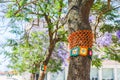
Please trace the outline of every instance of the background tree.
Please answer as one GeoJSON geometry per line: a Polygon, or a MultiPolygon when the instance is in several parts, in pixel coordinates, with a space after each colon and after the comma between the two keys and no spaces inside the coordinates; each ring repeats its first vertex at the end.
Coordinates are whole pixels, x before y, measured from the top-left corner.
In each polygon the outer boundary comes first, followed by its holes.
{"type": "MultiPolygon", "coordinates": [[[[6,56],[10,59],[11,63],[10,62],[9,67],[13,69],[18,71],[20,73],[26,72],[27,71],[31,73],[32,73],[31,76],[31,80],[34,80],[36,73],[38,74],[39,73],[40,65],[42,65],[43,60],[44,61],[47,48],[48,44],[49,44],[48,41],[48,37],[45,33],[44,35],[45,30],[44,32],[40,31],[35,31],[35,30],[29,33],[29,37],[28,38],[28,33],[25,33],[23,37],[19,40],[15,39],[9,39],[7,44],[5,45],[8,46],[11,48],[12,48],[10,52],[5,52],[6,56]]],[[[53,54],[53,55],[50,60],[48,67],[47,72],[55,72],[62,69],[60,67],[61,65],[61,60],[59,59],[55,59],[59,56],[55,53],[55,50],[53,54]]]]}
{"type": "MultiPolygon", "coordinates": [[[[60,21],[62,17],[61,15],[64,10],[61,8],[65,7],[63,0],[59,0],[45,1],[42,0],[38,1],[37,0],[31,1],[26,0],[25,2],[25,0],[19,1],[17,0],[13,1],[15,0],[11,1],[10,2],[8,5],[8,10],[6,16],[8,18],[9,18],[19,21],[31,22],[32,23],[32,27],[31,28],[35,26],[40,26],[41,24],[39,23],[41,19],[45,21],[46,25],[43,26],[46,27],[48,31],[47,33],[49,38],[48,39],[49,44],[48,42],[46,53],[47,51],[46,58],[45,57],[43,62],[42,60],[43,65],[47,66],[48,62],[49,61],[54,49],[57,42],[60,41],[66,41],[66,37],[64,36],[67,36],[62,34],[66,34],[66,32],[63,27],[64,26],[64,22],[63,24],[60,24],[60,21]],[[35,24],[34,21],[34,20],[36,20],[35,24]]],[[[31,34],[27,34],[27,39],[25,35],[25,40],[23,39],[22,43],[20,43],[16,46],[22,49],[27,49],[23,51],[24,53],[24,54],[20,56],[26,60],[26,56],[29,57],[30,57],[29,59],[31,60],[31,56],[27,54],[33,54],[32,56],[38,56],[37,55],[37,52],[39,56],[40,56],[38,52],[30,51],[33,49],[34,50],[33,46],[34,46],[40,43],[36,43],[37,40],[39,40],[39,36],[36,41],[32,43],[34,44],[33,45],[28,41],[32,39],[29,39],[29,36],[31,36],[31,34]],[[28,48],[28,52],[27,51],[28,48]],[[34,54],[35,53],[36,53],[35,55],[34,54]]],[[[41,78],[40,80],[43,80],[45,75],[46,71],[42,71],[41,78]]],[[[38,64],[42,61],[38,59],[40,58],[37,58],[37,62],[35,59],[36,62],[34,64],[34,59],[32,59],[33,63],[33,65],[37,63],[38,64]]],[[[13,46],[13,50],[14,52],[16,47],[14,48],[13,46]]],[[[22,61],[24,64],[25,66],[25,63],[26,62],[22,61]]],[[[41,49],[42,48],[39,48],[39,52],[41,49]]],[[[18,54],[16,51],[15,54],[17,53],[18,56],[18,54]]],[[[27,67],[25,69],[29,67],[27,65],[27,67]]],[[[35,38],[34,36],[31,37],[35,38]]],[[[21,65],[23,65],[22,62],[21,65]]],[[[36,69],[36,68],[37,67],[33,68],[36,69]]],[[[12,55],[15,53],[11,54],[12,55]]],[[[11,59],[13,60],[12,57],[11,59]]],[[[28,64],[27,62],[26,64],[28,64]]]]}

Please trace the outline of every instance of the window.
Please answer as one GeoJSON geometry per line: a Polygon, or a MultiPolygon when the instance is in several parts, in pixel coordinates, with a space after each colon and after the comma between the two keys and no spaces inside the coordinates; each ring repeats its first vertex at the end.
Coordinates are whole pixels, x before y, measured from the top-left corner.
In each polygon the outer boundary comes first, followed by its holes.
{"type": "Polygon", "coordinates": [[[113,69],[111,68],[103,68],[102,71],[102,80],[114,80],[114,76],[113,69]]]}
{"type": "Polygon", "coordinates": [[[117,68],[117,80],[120,80],[120,68],[117,68]]]}
{"type": "Polygon", "coordinates": [[[64,69],[61,71],[59,71],[55,73],[51,73],[50,76],[50,80],[65,80],[65,70],[64,69]]]}
{"type": "Polygon", "coordinates": [[[90,76],[90,80],[99,80],[98,77],[98,69],[96,68],[91,68],[90,76]]]}

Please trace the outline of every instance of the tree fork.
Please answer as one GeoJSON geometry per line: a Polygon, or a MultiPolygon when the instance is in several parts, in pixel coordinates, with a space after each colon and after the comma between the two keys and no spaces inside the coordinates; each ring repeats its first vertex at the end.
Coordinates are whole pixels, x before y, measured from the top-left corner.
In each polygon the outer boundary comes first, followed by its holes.
{"type": "MultiPolygon", "coordinates": [[[[50,42],[49,40],[50,44],[48,50],[48,55],[47,55],[45,60],[43,61],[43,65],[47,66],[48,63],[54,49],[56,43],[57,43],[56,39],[53,39],[53,34],[51,30],[51,28],[48,29],[49,35],[50,42]]],[[[48,16],[48,14],[47,16],[45,12],[44,15],[44,16],[47,23],[47,25],[51,25],[52,24],[51,20],[48,16]]],[[[39,80],[44,80],[46,72],[47,71],[41,71],[43,72],[39,73],[40,75],[39,76],[39,80]]]]}
{"type": "MultiPolygon", "coordinates": [[[[73,32],[80,30],[91,30],[91,27],[89,23],[89,17],[90,9],[93,4],[94,0],[68,0],[69,8],[70,9],[71,9],[70,13],[69,13],[67,21],[68,21],[68,31],[70,35],[73,32]]],[[[68,75],[67,80],[90,80],[90,74],[91,60],[87,57],[77,56],[79,57],[71,57],[70,60],[68,75]]]]}

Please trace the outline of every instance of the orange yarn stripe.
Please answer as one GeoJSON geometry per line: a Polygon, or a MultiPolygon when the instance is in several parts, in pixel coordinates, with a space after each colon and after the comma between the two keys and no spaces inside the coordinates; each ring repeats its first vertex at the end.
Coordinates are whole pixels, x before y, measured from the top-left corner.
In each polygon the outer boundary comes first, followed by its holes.
{"type": "Polygon", "coordinates": [[[44,66],[44,71],[46,71],[47,70],[47,66],[45,64],[44,66]]]}
{"type": "Polygon", "coordinates": [[[81,30],[74,32],[69,35],[68,37],[69,47],[70,49],[77,46],[85,46],[91,48],[93,44],[93,35],[92,30],[81,30]]]}

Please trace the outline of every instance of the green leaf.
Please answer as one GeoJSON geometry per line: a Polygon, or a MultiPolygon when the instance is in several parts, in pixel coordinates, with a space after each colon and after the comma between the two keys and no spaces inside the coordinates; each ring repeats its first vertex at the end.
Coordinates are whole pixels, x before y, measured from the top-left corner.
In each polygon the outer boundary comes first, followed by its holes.
{"type": "Polygon", "coordinates": [[[20,0],[19,4],[20,6],[24,6],[25,3],[26,5],[27,0],[20,0]]]}
{"type": "Polygon", "coordinates": [[[92,62],[92,66],[94,66],[98,68],[100,68],[102,65],[102,60],[98,58],[96,57],[98,56],[93,56],[92,62]]]}

